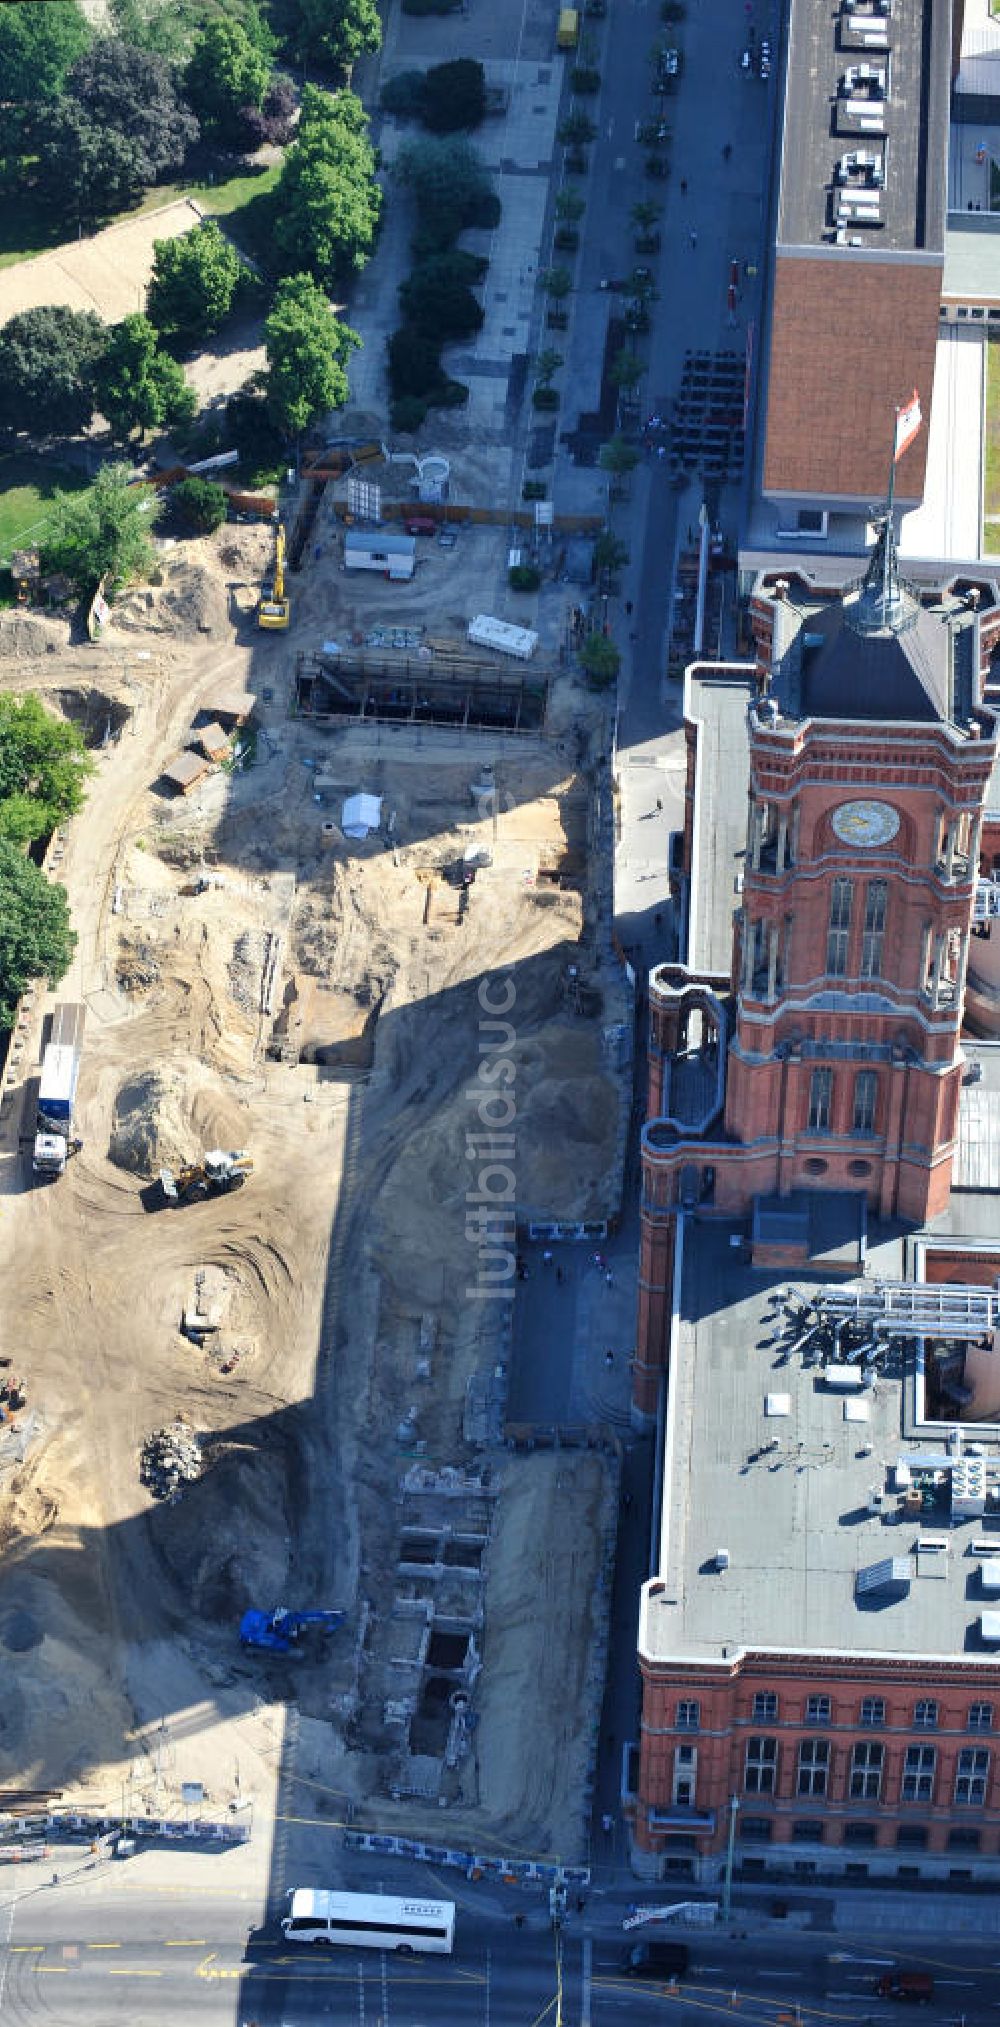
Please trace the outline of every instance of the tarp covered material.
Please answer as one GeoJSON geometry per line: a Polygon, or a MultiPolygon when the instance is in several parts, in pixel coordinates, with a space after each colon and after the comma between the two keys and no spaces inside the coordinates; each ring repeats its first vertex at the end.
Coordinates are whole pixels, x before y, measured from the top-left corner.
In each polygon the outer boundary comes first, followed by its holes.
{"type": "Polygon", "coordinates": [[[365,839],[371,831],[379,828],[381,820],[381,799],[375,795],[360,792],[345,799],[342,812],[341,827],[346,836],[358,839],[365,839]]]}

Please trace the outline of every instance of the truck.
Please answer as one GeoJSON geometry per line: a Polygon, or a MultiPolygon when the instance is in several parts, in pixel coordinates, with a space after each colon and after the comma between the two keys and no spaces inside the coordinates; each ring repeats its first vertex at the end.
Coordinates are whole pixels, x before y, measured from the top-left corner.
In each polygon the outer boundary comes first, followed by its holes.
{"type": "Polygon", "coordinates": [[[35,1174],[52,1177],[63,1174],[73,1143],[73,1116],[82,1051],[85,1009],[81,1004],[66,1003],[57,1006],[53,1015],[50,1037],[44,1052],[38,1094],[32,1165],[35,1174]]]}
{"type": "Polygon", "coordinates": [[[579,13],[577,9],[569,8],[560,8],[558,15],[556,41],[557,48],[562,51],[570,51],[576,49],[579,38],[579,13]]]}

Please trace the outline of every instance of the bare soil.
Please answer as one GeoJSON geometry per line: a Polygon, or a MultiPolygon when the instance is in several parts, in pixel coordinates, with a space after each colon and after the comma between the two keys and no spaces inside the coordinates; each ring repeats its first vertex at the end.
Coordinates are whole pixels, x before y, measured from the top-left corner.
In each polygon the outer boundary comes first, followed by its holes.
{"type": "MultiPolygon", "coordinates": [[[[55,1789],[115,1805],[123,1788],[167,1807],[170,1783],[195,1778],[223,1797],[238,1751],[244,1791],[274,1798],[276,1735],[270,1702],[294,1698],[301,1714],[298,1770],[416,1833],[441,1823],[435,1806],[393,1802],[365,1664],[366,1627],[392,1613],[398,1589],[395,1492],[416,1444],[432,1465],[478,1466],[461,1432],[467,1380],[503,1354],[502,1325],[466,1302],[467,1085],[478,1061],[481,980],[509,976],[515,985],[519,1190],[563,1217],[602,1216],[620,1095],[601,1059],[602,987],[588,954],[588,892],[540,881],[539,870],[585,848],[591,787],[588,726],[570,684],[555,692],[555,735],[502,753],[366,731],[330,734],[288,716],[295,650],[332,623],[371,625],[391,599],[442,627],[469,612],[469,584],[502,566],[502,534],[477,533],[453,564],[436,554],[411,601],[406,587],[345,586],[334,557],[318,558],[294,584],[296,627],[287,639],[256,637],[239,617],[268,549],[267,532],[247,528],[164,555],[163,583],[125,599],[104,646],[73,648],[59,621],[0,621],[0,683],[39,691],[104,734],[89,806],[55,848],[80,940],[59,996],[89,1007],[77,1120],[85,1146],[56,1185],[33,1188],[26,1148],[41,1031],[40,995],[11,1060],[0,1119],[5,1303],[0,1351],[23,1369],[36,1431],[22,1465],[0,1463],[0,1785],[55,1789]],[[259,697],[256,763],[170,800],[155,785],[217,690],[244,686],[259,697]],[[330,1656],[277,1672],[240,1653],[236,1627],[246,1604],[343,1605],[348,1625],[330,1656]],[[255,1173],[239,1193],[178,1209],[158,1207],[150,1177],[213,1146],[249,1148],[255,1173]],[[157,1503],[138,1479],[143,1438],[179,1415],[200,1434],[206,1469],[175,1502],[157,1503]],[[363,786],[396,815],[392,839],[345,840],[337,827],[344,795],[363,786]],[[480,818],[470,790],[486,757],[502,759],[505,806],[495,825],[480,818]],[[448,870],[470,846],[490,856],[462,908],[448,870]],[[570,962],[595,984],[587,1019],[566,1001],[570,962]],[[181,1328],[187,1310],[210,1307],[215,1326],[197,1342],[181,1328]],[[148,1738],[165,1719],[168,1769],[148,1738]]],[[[607,1479],[598,1457],[509,1459],[501,1454],[485,1576],[484,1662],[476,1749],[445,1797],[466,1832],[569,1853],[578,1841],[582,1746],[607,1479]]]]}

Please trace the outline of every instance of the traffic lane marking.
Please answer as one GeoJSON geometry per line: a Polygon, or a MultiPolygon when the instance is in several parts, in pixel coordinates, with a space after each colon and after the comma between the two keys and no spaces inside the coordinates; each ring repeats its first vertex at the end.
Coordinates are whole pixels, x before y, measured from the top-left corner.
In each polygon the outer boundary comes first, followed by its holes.
{"type": "Polygon", "coordinates": [[[164,1975],[163,1971],[155,1968],[139,1967],[127,1967],[109,1966],[107,1975],[111,1976],[132,1977],[146,1977],[159,1978],[164,1975]]]}
{"type": "Polygon", "coordinates": [[[163,1947],[205,1948],[207,1939],[200,1939],[164,1939],[163,1947]]]}
{"type": "Polygon", "coordinates": [[[118,1949],[122,1947],[121,1943],[116,1941],[100,1941],[96,1942],[88,1942],[85,1947],[90,1950],[118,1949]]]}
{"type": "MultiPolygon", "coordinates": [[[[717,1990],[709,1987],[707,1996],[701,1998],[699,1989],[689,1985],[673,1988],[665,1982],[650,1980],[644,1982],[595,1976],[594,1985],[609,1992],[620,1993],[630,1992],[633,1999],[643,1997],[665,2000],[707,2012],[732,2016],[732,1994],[736,1993],[741,2009],[767,2007],[783,2013],[790,2002],[780,1997],[744,1992],[733,1986],[717,1990]]],[[[803,2027],[812,2019],[856,2023],[859,2016],[853,2012],[832,2012],[801,1999],[797,2003],[803,2027]]],[[[752,2012],[748,2017],[758,2020],[759,2016],[752,2012]]]]}

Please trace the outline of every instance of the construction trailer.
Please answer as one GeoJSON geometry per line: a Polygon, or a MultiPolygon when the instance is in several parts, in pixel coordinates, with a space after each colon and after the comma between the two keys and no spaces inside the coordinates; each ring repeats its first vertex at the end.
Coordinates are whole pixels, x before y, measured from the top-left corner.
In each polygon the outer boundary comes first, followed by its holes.
{"type": "Polygon", "coordinates": [[[411,579],[415,570],[416,538],[405,534],[391,533],[380,527],[373,529],[347,529],[344,542],[344,562],[347,570],[366,570],[380,573],[392,581],[405,581],[411,579]]]}
{"type": "Polygon", "coordinates": [[[32,1166],[36,1174],[53,1177],[64,1173],[69,1153],[73,1126],[73,1116],[82,1050],[85,1010],[82,1004],[66,1003],[55,1007],[50,1037],[44,1053],[38,1095],[32,1166]]]}
{"type": "Polygon", "coordinates": [[[468,623],[467,636],[471,643],[519,660],[530,660],[538,644],[539,635],[535,631],[512,624],[488,615],[479,614],[468,623]]]}

